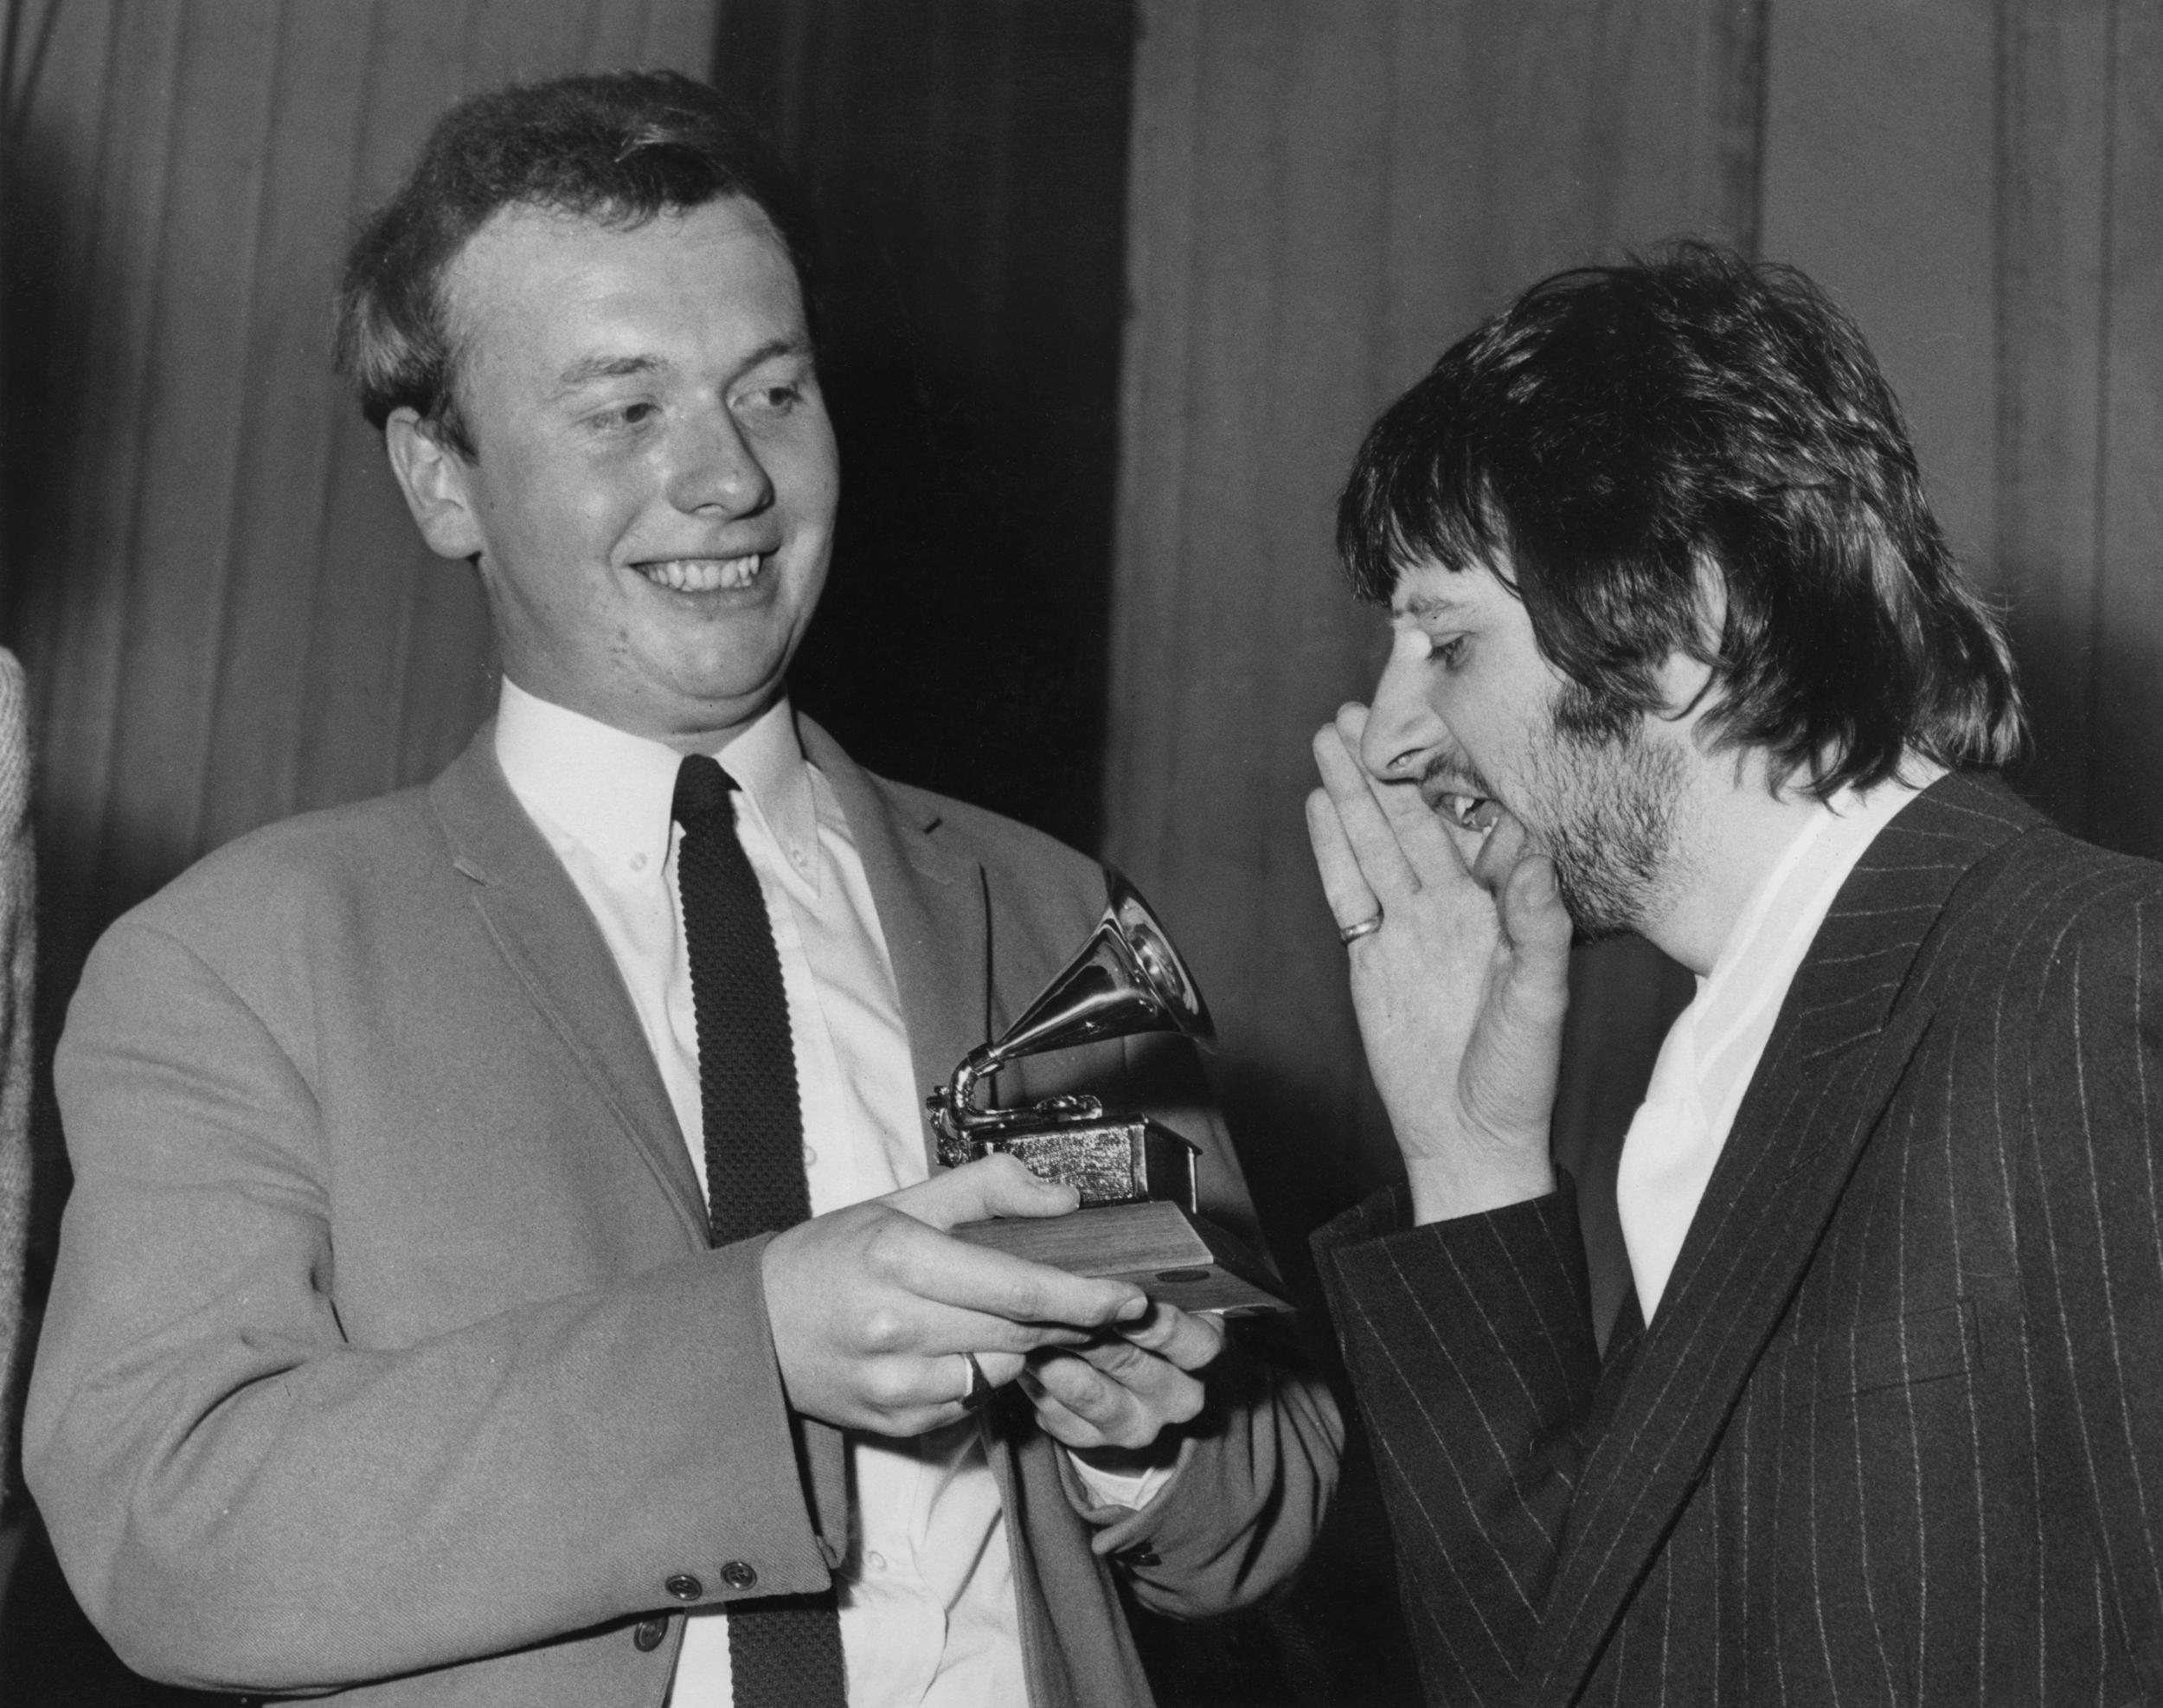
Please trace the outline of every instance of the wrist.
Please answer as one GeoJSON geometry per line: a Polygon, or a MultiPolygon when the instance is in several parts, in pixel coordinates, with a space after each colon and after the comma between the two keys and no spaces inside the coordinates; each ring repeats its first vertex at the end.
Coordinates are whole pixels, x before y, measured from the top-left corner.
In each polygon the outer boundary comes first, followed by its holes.
{"type": "Polygon", "coordinates": [[[1558,1189],[1553,1165],[1543,1143],[1537,1154],[1480,1157],[1407,1157],[1407,1177],[1415,1226],[1480,1214],[1546,1196],[1558,1189]]]}

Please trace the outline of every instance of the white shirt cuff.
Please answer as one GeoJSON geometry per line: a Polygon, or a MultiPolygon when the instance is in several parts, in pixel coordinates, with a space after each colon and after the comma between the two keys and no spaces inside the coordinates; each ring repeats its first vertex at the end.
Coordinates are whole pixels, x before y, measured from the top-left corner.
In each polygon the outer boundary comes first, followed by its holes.
{"type": "Polygon", "coordinates": [[[1066,1451],[1086,1489],[1100,1505],[1120,1506],[1138,1510],[1146,1506],[1170,1482],[1177,1468],[1177,1463],[1151,1467],[1138,1473],[1120,1473],[1104,1470],[1084,1460],[1080,1454],[1069,1448],[1066,1451]]]}

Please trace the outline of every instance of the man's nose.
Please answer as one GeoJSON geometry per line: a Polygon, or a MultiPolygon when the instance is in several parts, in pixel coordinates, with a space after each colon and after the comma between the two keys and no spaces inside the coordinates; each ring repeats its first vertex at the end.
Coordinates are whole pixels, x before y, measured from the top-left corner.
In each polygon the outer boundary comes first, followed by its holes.
{"type": "Polygon", "coordinates": [[[1362,763],[1376,778],[1392,782],[1418,778],[1429,758],[1449,742],[1448,730],[1429,702],[1431,643],[1423,632],[1409,629],[1398,631],[1377,685],[1360,744],[1362,763]]]}
{"type": "Polygon", "coordinates": [[[764,508],[773,497],[770,478],[735,417],[724,408],[684,427],[671,449],[673,459],[665,492],[675,507],[687,513],[716,509],[728,516],[750,514],[764,508]]]}

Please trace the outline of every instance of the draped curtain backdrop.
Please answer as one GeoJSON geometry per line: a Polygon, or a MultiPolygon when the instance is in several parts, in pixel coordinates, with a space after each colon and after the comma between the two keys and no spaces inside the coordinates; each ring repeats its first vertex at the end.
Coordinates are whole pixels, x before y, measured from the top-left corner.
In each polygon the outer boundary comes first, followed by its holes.
{"type": "MultiPolygon", "coordinates": [[[[1226,1041],[1218,1076],[1280,1249],[1396,1168],[1348,1011],[1343,957],[1312,870],[1300,805],[1313,780],[1307,739],[1345,697],[1365,697],[1383,655],[1382,622],[1344,592],[1329,542],[1333,498],[1365,426],[1447,345],[1540,274],[1691,231],[1805,266],[1859,319],[1906,403],[1942,513],[1979,580],[2006,600],[2042,742],[2019,780],[2076,830],[2163,856],[2163,3],[2138,0],[1142,0],[1130,183],[1130,286],[1108,716],[1107,845],[1165,910],[1207,987],[1226,1041]]],[[[1623,1274],[1610,1197],[1614,1149],[1687,977],[1639,943],[1580,950],[1557,1146],[1594,1191],[1589,1231],[1608,1309],[1623,1274]]]]}
{"type": "MultiPolygon", "coordinates": [[[[459,748],[493,700],[487,625],[473,578],[425,551],[384,469],[379,443],[328,368],[329,298],[353,215],[388,192],[433,119],[459,93],[519,78],[639,64],[704,73],[712,50],[711,0],[13,0],[5,7],[0,303],[6,408],[0,615],[33,684],[47,1043],[96,931],[209,849],[267,820],[426,779],[459,748]]],[[[0,1551],[0,1700],[90,1705],[149,1700],[88,1630],[35,1536],[11,1576],[0,1551]]],[[[42,1132],[30,1275],[44,1277],[66,1178],[50,1118],[42,1132]]]]}
{"type": "Polygon", "coordinates": [[[388,192],[433,119],[461,93],[522,77],[640,64],[705,71],[713,27],[706,0],[343,0],[334,5],[262,0],[22,0],[11,9],[5,279],[7,626],[35,685],[41,766],[38,822],[56,963],[72,972],[92,931],[207,850],[267,820],[432,776],[462,744],[491,699],[485,613],[471,574],[427,553],[382,468],[381,446],[328,366],[328,302],[352,218],[388,192]]]}

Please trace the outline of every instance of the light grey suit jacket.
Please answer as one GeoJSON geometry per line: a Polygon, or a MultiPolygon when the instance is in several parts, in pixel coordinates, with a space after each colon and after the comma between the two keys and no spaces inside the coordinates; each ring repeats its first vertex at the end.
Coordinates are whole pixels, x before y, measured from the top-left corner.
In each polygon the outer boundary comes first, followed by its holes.
{"type": "MultiPolygon", "coordinates": [[[[72,1586],[124,1660],[153,1677],[240,1691],[339,1688],[380,1703],[659,1704],[682,1637],[671,1576],[696,1576],[701,1606],[733,1596],[723,1564],[749,1564],[756,1596],[823,1590],[847,1551],[842,1437],[786,1408],[761,1295],[761,1240],[709,1251],[697,1183],[664,1089],[599,928],[501,777],[488,729],[432,787],[271,827],[216,853],[113,928],[93,955],[73,1006],[57,1072],[75,1179],[25,1431],[29,1474],[72,1586]]],[[[1284,1581],[1306,1550],[1333,1480],[1339,1425],[1319,1385],[1234,1359],[1166,1493],[1142,1512],[1084,1512],[1070,1466],[1021,1414],[986,1414],[987,1447],[1009,1519],[1025,1669],[1037,1708],[1148,1700],[1114,1589],[1116,1570],[1145,1602],[1184,1615],[1229,1608],[1284,1581]]],[[[1046,838],[985,812],[868,776],[806,720],[806,750],[831,781],[861,852],[895,970],[919,1084],[931,1084],[1057,970],[1101,909],[1099,869],[1046,838]]],[[[1203,1190],[1221,1217],[1246,1220],[1246,1194],[1213,1115],[1165,1111],[1206,1148],[1203,1190]]],[[[1094,1072],[1163,1065],[1115,1045],[1101,1048],[1094,1072]]]]}

